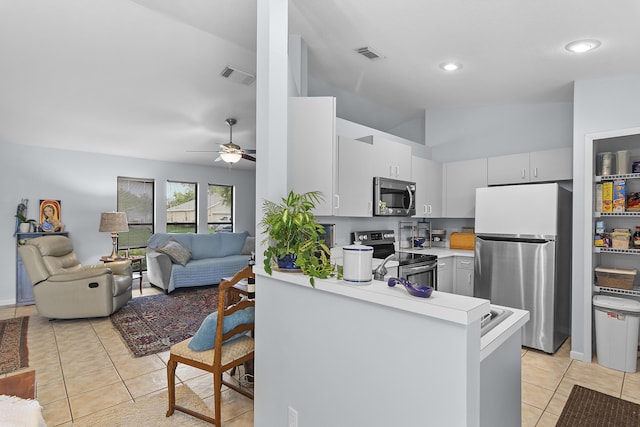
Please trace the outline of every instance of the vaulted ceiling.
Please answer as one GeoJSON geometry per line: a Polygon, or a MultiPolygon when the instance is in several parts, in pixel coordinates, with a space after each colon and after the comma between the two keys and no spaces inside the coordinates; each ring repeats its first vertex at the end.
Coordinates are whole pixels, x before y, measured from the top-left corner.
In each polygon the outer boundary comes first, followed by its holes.
{"type": "MultiPolygon", "coordinates": [[[[218,144],[228,142],[229,131],[224,119],[234,117],[233,141],[244,148],[255,148],[255,83],[247,86],[219,76],[225,65],[255,74],[256,0],[55,0],[24,0],[3,2],[0,23],[0,142],[47,146],[213,166],[216,153],[193,153],[189,150],[217,150],[218,144]]],[[[468,0],[393,0],[290,0],[290,33],[301,35],[309,47],[310,95],[339,95],[345,92],[362,98],[372,108],[343,108],[344,118],[392,132],[407,122],[424,116],[424,110],[511,104],[572,102],[572,81],[640,73],[640,57],[637,53],[637,42],[640,38],[640,3],[634,0],[601,1],[595,0],[490,0],[481,2],[468,0]],[[578,39],[599,39],[602,46],[582,56],[566,51],[565,44],[578,39]],[[446,74],[438,65],[450,59],[464,64],[462,70],[446,74]],[[373,62],[354,52],[365,45],[382,56],[373,62]]],[[[254,168],[252,162],[242,161],[233,167],[254,168]]]]}

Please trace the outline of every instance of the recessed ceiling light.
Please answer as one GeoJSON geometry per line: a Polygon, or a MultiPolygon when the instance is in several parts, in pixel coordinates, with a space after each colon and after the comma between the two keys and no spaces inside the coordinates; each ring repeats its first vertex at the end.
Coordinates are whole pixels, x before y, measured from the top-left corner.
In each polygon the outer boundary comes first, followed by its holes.
{"type": "Polygon", "coordinates": [[[587,40],[580,40],[572,42],[566,45],[565,48],[569,51],[576,53],[584,53],[597,48],[601,45],[600,41],[593,39],[587,40]]]}
{"type": "Polygon", "coordinates": [[[462,64],[461,64],[454,62],[446,62],[448,63],[444,63],[440,64],[440,68],[446,71],[456,71],[462,68],[462,64]]]}

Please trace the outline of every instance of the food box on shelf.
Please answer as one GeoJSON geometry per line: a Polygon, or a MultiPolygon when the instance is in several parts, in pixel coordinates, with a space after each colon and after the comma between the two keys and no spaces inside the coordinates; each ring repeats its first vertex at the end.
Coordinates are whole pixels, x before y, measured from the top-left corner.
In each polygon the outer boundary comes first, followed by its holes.
{"type": "Polygon", "coordinates": [[[615,180],[613,183],[613,212],[625,212],[626,208],[626,180],[615,180]]]}
{"type": "Polygon", "coordinates": [[[628,194],[627,199],[627,211],[633,212],[637,212],[640,211],[640,192],[636,192],[628,194]]]}
{"type": "Polygon", "coordinates": [[[602,183],[598,183],[597,185],[596,183],[595,198],[595,211],[598,212],[602,212],[602,183]]]}
{"type": "Polygon", "coordinates": [[[613,182],[608,181],[602,183],[602,212],[613,212],[613,182]]]}
{"type": "Polygon", "coordinates": [[[610,247],[618,249],[629,249],[630,245],[631,232],[627,229],[615,229],[611,234],[611,239],[612,243],[610,247]]]}
{"type": "Polygon", "coordinates": [[[604,247],[605,245],[604,236],[605,238],[605,232],[604,221],[600,220],[596,221],[595,230],[594,242],[594,246],[599,247],[604,247]]]}
{"type": "Polygon", "coordinates": [[[595,268],[596,280],[597,278],[596,284],[601,287],[617,288],[622,289],[631,290],[633,287],[633,282],[637,273],[637,269],[628,269],[612,268],[599,266],[595,268]]]}

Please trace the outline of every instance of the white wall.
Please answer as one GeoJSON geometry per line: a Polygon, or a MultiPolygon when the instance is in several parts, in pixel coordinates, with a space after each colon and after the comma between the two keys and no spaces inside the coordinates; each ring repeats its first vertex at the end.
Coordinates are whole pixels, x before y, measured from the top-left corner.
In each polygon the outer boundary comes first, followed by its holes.
{"type": "Polygon", "coordinates": [[[464,160],[571,146],[572,136],[572,119],[573,107],[571,103],[552,103],[548,104],[512,105],[493,107],[449,109],[427,111],[425,122],[426,145],[432,147],[432,159],[441,162],[464,160]]]}
{"type": "Polygon", "coordinates": [[[591,249],[591,226],[590,207],[585,207],[585,193],[591,190],[590,185],[592,181],[590,170],[585,170],[585,136],[588,134],[636,127],[640,126],[640,75],[610,79],[604,79],[581,81],[576,81],[574,87],[574,114],[573,145],[574,195],[573,200],[574,222],[573,237],[572,336],[572,357],[585,361],[591,361],[591,292],[592,279],[585,270],[585,265],[590,265],[586,256],[590,256],[591,251],[585,251],[585,247],[591,249]],[[587,236],[583,231],[590,230],[587,236]]]}
{"type": "MultiPolygon", "coordinates": [[[[110,254],[111,243],[110,234],[98,232],[100,212],[116,210],[117,204],[117,176],[154,179],[156,183],[156,231],[165,231],[165,181],[170,180],[181,180],[199,183],[200,204],[206,203],[207,184],[235,185],[236,190],[235,213],[236,231],[248,230],[251,235],[255,235],[255,173],[251,171],[213,167],[206,167],[63,150],[49,149],[3,143],[0,161],[0,177],[3,183],[2,197],[0,203],[5,232],[0,234],[0,269],[5,272],[4,280],[0,281],[0,305],[15,304],[16,289],[14,217],[18,203],[24,198],[28,199],[28,218],[37,218],[39,199],[52,199],[61,200],[61,219],[70,235],[77,254],[83,264],[94,264],[101,256],[110,254]]],[[[200,209],[200,232],[206,232],[206,209],[200,209]]]]}

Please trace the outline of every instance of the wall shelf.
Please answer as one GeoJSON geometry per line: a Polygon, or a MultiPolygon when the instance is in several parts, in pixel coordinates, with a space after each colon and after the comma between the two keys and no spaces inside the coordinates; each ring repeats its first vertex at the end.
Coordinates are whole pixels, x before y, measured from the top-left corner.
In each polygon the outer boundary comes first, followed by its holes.
{"type": "Polygon", "coordinates": [[[640,255],[640,249],[626,249],[610,248],[598,247],[594,247],[594,253],[614,253],[619,254],[636,255],[640,255]]]}
{"type": "Polygon", "coordinates": [[[640,173],[637,173],[633,174],[619,174],[613,175],[595,176],[594,179],[596,183],[598,183],[604,181],[611,181],[621,179],[640,179],[640,173]]]}
{"type": "Polygon", "coordinates": [[[640,297],[640,289],[631,289],[631,290],[616,288],[602,287],[595,285],[593,287],[594,292],[599,293],[608,293],[622,295],[632,296],[636,297],[640,297]]]}

